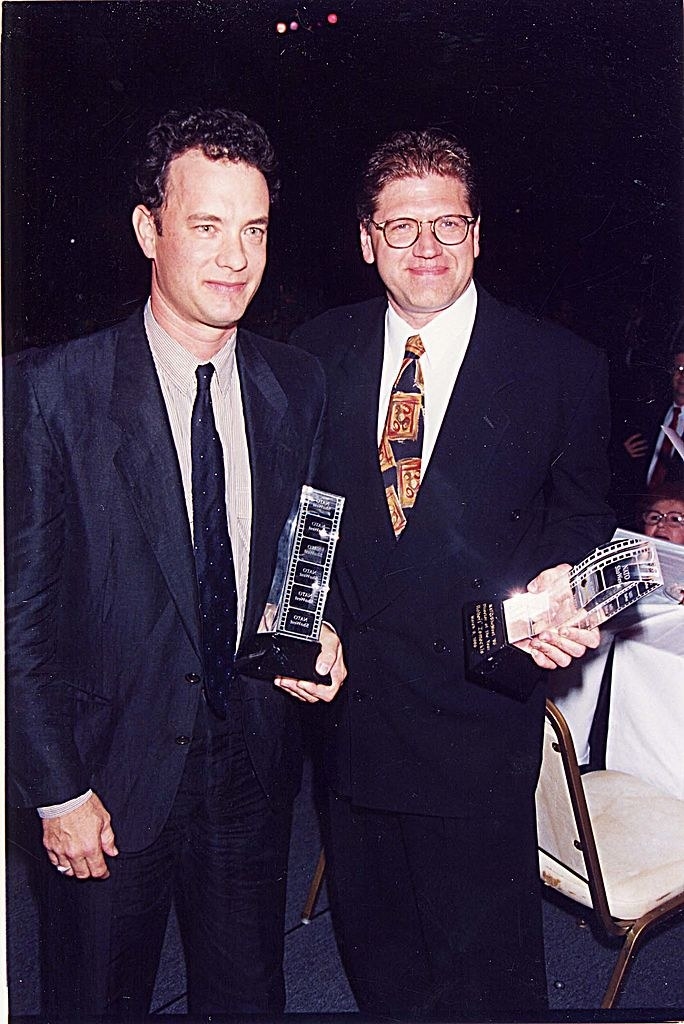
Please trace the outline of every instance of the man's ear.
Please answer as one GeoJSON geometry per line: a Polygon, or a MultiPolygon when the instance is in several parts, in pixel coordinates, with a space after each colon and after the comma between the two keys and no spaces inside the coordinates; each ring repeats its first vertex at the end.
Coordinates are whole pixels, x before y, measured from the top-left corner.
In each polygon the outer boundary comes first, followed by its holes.
{"type": "Polygon", "coordinates": [[[155,257],[158,232],[152,212],[145,206],[141,204],[135,207],[132,217],[133,228],[138,242],[145,256],[152,260],[155,257]]]}
{"type": "Polygon", "coordinates": [[[474,254],[474,258],[478,257],[480,250],[480,219],[479,216],[476,222],[472,227],[473,241],[474,254]]]}
{"type": "Polygon", "coordinates": [[[369,229],[371,225],[367,225],[362,222],[360,225],[360,239],[362,254],[364,261],[369,264],[373,264],[375,261],[374,251],[369,229]]]}

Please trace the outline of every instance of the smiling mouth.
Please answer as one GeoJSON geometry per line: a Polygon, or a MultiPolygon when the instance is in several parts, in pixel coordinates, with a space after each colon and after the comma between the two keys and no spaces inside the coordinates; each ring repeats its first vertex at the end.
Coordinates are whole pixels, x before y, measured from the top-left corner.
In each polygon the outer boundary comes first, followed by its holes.
{"type": "Polygon", "coordinates": [[[242,291],[246,287],[246,282],[224,282],[211,280],[205,282],[207,287],[217,292],[229,293],[242,291]]]}

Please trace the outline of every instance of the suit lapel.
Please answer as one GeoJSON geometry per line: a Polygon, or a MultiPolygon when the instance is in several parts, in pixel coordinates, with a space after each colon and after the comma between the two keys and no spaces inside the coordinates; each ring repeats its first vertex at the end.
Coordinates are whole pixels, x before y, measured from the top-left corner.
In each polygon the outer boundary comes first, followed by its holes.
{"type": "Polygon", "coordinates": [[[288,476],[288,467],[294,465],[293,450],[298,447],[298,439],[292,436],[287,415],[288,399],[268,363],[248,332],[240,330],[238,334],[237,359],[252,479],[252,517],[249,580],[243,635],[247,636],[256,631],[263,611],[263,595],[269,592],[275,565],[275,558],[280,532],[288,513],[293,482],[288,476]]]}
{"type": "Polygon", "coordinates": [[[326,479],[331,480],[333,489],[344,496],[348,489],[350,494],[342,516],[340,558],[347,561],[354,577],[360,580],[369,580],[381,575],[388,561],[394,556],[397,545],[392,528],[378,458],[377,432],[379,391],[384,349],[384,303],[378,303],[368,318],[364,317],[356,327],[356,332],[352,345],[348,347],[335,373],[335,384],[329,393],[328,433],[334,432],[322,454],[327,463],[326,479]]]}
{"type": "Polygon", "coordinates": [[[141,313],[122,323],[118,331],[109,415],[121,430],[121,444],[114,456],[115,465],[129,493],[134,508],[153,551],[189,636],[199,653],[199,625],[194,563],[186,508],[177,456],[157,375],[144,331],[141,313]]]}

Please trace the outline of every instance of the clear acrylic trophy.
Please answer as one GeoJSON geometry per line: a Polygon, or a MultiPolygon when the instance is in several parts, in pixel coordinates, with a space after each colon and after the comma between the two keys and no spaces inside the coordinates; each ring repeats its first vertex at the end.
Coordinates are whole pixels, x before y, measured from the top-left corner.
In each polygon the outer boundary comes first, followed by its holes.
{"type": "Polygon", "coordinates": [[[464,612],[467,674],[470,678],[525,700],[538,681],[537,674],[530,671],[531,658],[512,645],[522,640],[531,638],[546,630],[556,630],[570,626],[589,628],[597,626],[661,586],[663,581],[655,545],[647,538],[635,535],[601,546],[567,572],[551,589],[538,593],[523,592],[502,601],[481,601],[465,605],[464,612]]]}
{"type": "Polygon", "coordinates": [[[241,644],[235,663],[236,670],[242,674],[271,681],[278,675],[331,685],[331,677],[317,674],[315,666],[321,647],[319,640],[344,501],[343,497],[318,490],[306,485],[302,489],[299,501],[285,525],[279,543],[275,573],[259,632],[241,644]]]}

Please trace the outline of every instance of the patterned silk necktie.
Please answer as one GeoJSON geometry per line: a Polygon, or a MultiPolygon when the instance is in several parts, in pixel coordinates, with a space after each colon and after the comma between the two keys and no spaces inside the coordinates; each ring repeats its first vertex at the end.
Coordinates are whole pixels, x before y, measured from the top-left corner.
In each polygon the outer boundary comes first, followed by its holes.
{"type": "Polygon", "coordinates": [[[407,523],[406,511],[414,505],[420,485],[421,464],[424,424],[424,386],[422,372],[419,361],[425,350],[420,335],[407,339],[404,358],[391,394],[389,406],[379,450],[379,460],[390,514],[395,536],[399,537],[407,523]]]}
{"type": "MultiPolygon", "coordinates": [[[[651,494],[657,492],[667,479],[669,470],[671,466],[671,461],[674,449],[669,437],[664,436],[653,471],[651,478],[648,484],[648,490],[651,494]]],[[[667,426],[676,431],[677,426],[682,409],[674,405],[670,421],[667,426]]]]}
{"type": "Polygon", "coordinates": [[[212,711],[220,718],[226,718],[228,692],[232,675],[237,633],[237,597],[232,549],[228,529],[225,496],[225,477],[223,451],[215,423],[209,386],[215,369],[212,363],[196,367],[197,391],[192,413],[191,427],[193,540],[201,619],[205,696],[212,711]]]}

